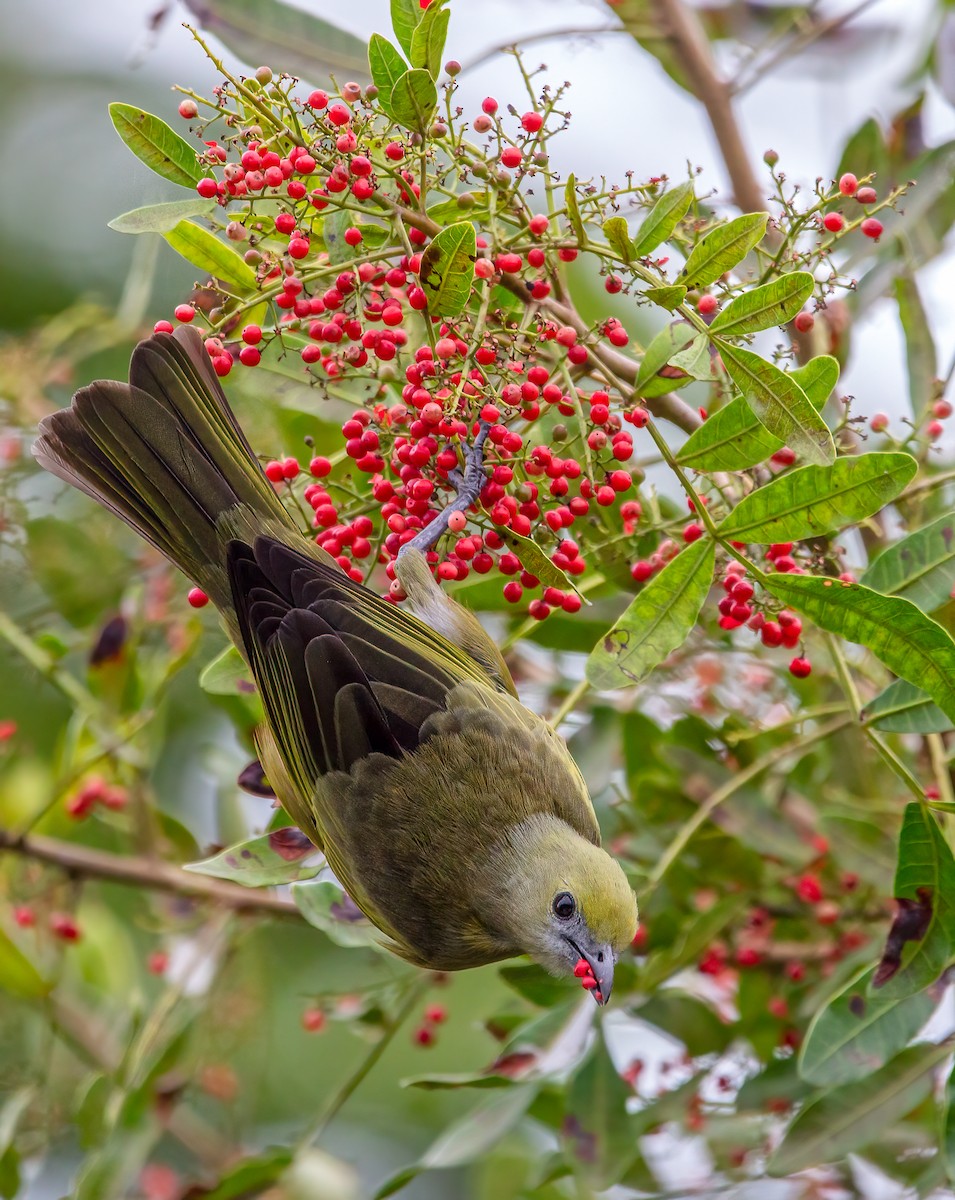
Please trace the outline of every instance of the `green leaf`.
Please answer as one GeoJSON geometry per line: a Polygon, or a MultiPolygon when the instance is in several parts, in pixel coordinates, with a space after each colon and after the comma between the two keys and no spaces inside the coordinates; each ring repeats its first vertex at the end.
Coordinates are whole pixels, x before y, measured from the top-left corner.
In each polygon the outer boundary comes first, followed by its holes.
{"type": "Polygon", "coordinates": [[[741,262],[752,249],[760,242],[765,234],[768,213],[751,213],[742,215],[711,230],[692,250],[680,275],[680,282],[690,287],[698,287],[712,283],[741,262]]]}
{"type": "Polygon", "coordinates": [[[872,1142],[923,1101],[932,1091],[932,1070],[951,1052],[946,1045],[924,1044],[904,1051],[879,1070],[864,1078],[828,1091],[801,1110],[790,1126],[783,1140],[770,1157],[766,1168],[772,1176],[784,1176],[826,1163],[841,1160],[849,1153],[872,1142]]]}
{"type": "Polygon", "coordinates": [[[246,1197],[259,1194],[270,1185],[276,1182],[295,1157],[293,1148],[282,1146],[272,1146],[227,1168],[212,1190],[203,1194],[203,1200],[242,1200],[246,1197]]]}
{"type": "Polygon", "coordinates": [[[211,214],[217,206],[215,200],[205,199],[198,196],[190,199],[153,204],[135,209],[119,215],[108,223],[108,227],[118,232],[130,234],[153,233],[165,233],[174,228],[183,218],[211,214]]]}
{"type": "Polygon", "coordinates": [[[0,929],[0,990],[24,1000],[35,1000],[43,997],[49,992],[52,985],[46,982],[30,961],[19,949],[2,929],[0,929]]]}
{"type": "Polygon", "coordinates": [[[433,0],[428,8],[424,10],[420,21],[414,31],[411,41],[410,60],[413,68],[424,68],[435,81],[441,72],[443,55],[450,17],[449,11],[441,6],[440,0],[433,0]]]}
{"type": "Polygon", "coordinates": [[[508,528],[500,527],[497,532],[509,549],[517,555],[524,570],[538,578],[544,586],[552,586],[566,592],[577,592],[577,584],[552,562],[546,552],[532,539],[519,534],[508,528]]]}
{"type": "Polygon", "coordinates": [[[537,1092],[537,1086],[522,1084],[492,1094],[455,1121],[442,1132],[416,1164],[403,1169],[392,1176],[375,1191],[373,1200],[383,1200],[399,1191],[423,1171],[459,1167],[475,1161],[488,1152],[519,1123],[537,1092]]]}
{"type": "Polygon", "coordinates": [[[54,603],[62,616],[73,625],[83,628],[101,619],[117,607],[129,579],[130,561],[103,539],[92,536],[80,523],[47,516],[26,522],[26,558],[33,576],[54,603]]]}
{"type": "Polygon", "coordinates": [[[945,1094],[941,1116],[940,1147],[947,1177],[950,1182],[955,1180],[955,1066],[946,1081],[945,1094]]]}
{"type": "Polygon", "coordinates": [[[347,79],[366,77],[366,47],[363,40],[339,26],[312,15],[302,7],[277,0],[184,0],[202,28],[212,33],[240,59],[254,68],[265,62],[277,73],[283,72],[317,83],[323,82],[329,74],[336,73],[347,79]]]}
{"type": "MultiPolygon", "coordinates": [[[[737,397],[707,419],[690,437],[677,455],[677,462],[699,471],[733,471],[745,469],[765,460],[784,445],[782,440],[772,435],[757,417],[750,405],[741,397],[737,397]]],[[[837,361],[829,356],[819,356],[789,374],[803,389],[814,408],[818,411],[823,407],[838,379],[839,370],[837,361]]]]}
{"type": "Polygon", "coordinates": [[[428,130],[437,102],[437,90],[435,84],[428,71],[419,68],[407,72],[395,82],[391,95],[391,109],[395,120],[409,129],[424,135],[428,130]]]}
{"type": "Polygon", "coordinates": [[[746,496],[720,524],[719,532],[737,541],[763,543],[800,540],[824,534],[858,522],[879,511],[901,491],[918,471],[918,463],[911,456],[898,452],[874,453],[839,458],[830,466],[809,465],[781,476],[746,496]]]}
{"type": "Polygon", "coordinates": [[[867,586],[883,594],[901,596],[909,600],[925,612],[931,612],[940,607],[950,598],[955,584],[955,514],[949,513],[887,548],[867,569],[860,580],[867,586]]]}
{"type": "MultiPolygon", "coordinates": [[[[645,391],[647,384],[655,380],[656,374],[667,365],[674,356],[690,344],[698,334],[695,328],[685,322],[679,321],[668,324],[652,339],[644,354],[635,383],[635,392],[640,395],[645,391]]],[[[667,381],[669,387],[673,381],[667,381]]]]}
{"type": "Polygon", "coordinates": [[[502,980],[524,998],[541,1007],[549,1008],[566,1000],[570,991],[567,980],[550,974],[536,963],[507,964],[500,969],[499,974],[502,980]]]}
{"type": "Polygon", "coordinates": [[[901,1000],[885,996],[885,992],[870,994],[869,988],[875,969],[869,966],[859,973],[814,1016],[800,1051],[799,1070],[802,1077],[816,1086],[830,1087],[866,1077],[885,1063],[908,1044],[929,1018],[937,1003],[926,993],[921,992],[901,1000]]]}
{"type": "Polygon", "coordinates": [[[315,877],[324,867],[324,859],[306,866],[306,860],[321,856],[321,852],[297,827],[285,827],[232,846],[207,859],[185,865],[184,869],[193,873],[227,880],[249,887],[277,886],[315,877]]]}
{"type": "Polygon", "coordinates": [[[784,275],[764,285],[745,292],[733,299],[715,318],[709,327],[711,332],[734,336],[741,336],[784,324],[797,314],[813,291],[814,281],[810,272],[800,271],[784,275]]]}
{"type": "Polygon", "coordinates": [[[368,56],[370,71],[373,83],[379,89],[378,102],[387,115],[392,116],[391,99],[394,86],[398,79],[408,71],[408,66],[398,51],[388,40],[378,33],[372,33],[368,47],[368,56]]]}
{"type": "Polygon", "coordinates": [[[715,547],[709,538],[702,538],[685,548],[660,572],[648,582],[611,629],[591,653],[586,665],[587,677],[593,687],[600,689],[620,687],[639,682],[685,641],[696,622],[711,585],[714,567],[715,547]]]}
{"type": "Polygon", "coordinates": [[[666,286],[647,288],[642,295],[656,305],[672,312],[682,304],[687,294],[687,288],[681,284],[680,285],[666,286]]]}
{"type": "Polygon", "coordinates": [[[626,220],[618,215],[608,219],[603,223],[602,230],[611,248],[622,258],[624,262],[629,264],[634,256],[626,220]]]}
{"type": "Polygon", "coordinates": [[[440,231],[422,253],[419,280],[428,300],[428,310],[431,316],[454,316],[460,313],[466,305],[472,289],[476,256],[476,235],[474,227],[469,221],[461,221],[440,231]]]}
{"type": "Polygon", "coordinates": [[[244,297],[252,294],[257,287],[255,271],[231,245],[219,240],[213,233],[189,220],[182,220],[171,229],[163,233],[163,237],[173,249],[189,262],[244,297]]]}
{"type": "Polygon", "coordinates": [[[913,416],[918,417],[934,397],[937,373],[937,352],[915,278],[909,271],[896,276],[893,285],[905,342],[910,405],[913,416]]]}
{"type": "Polygon", "coordinates": [[[245,695],[252,694],[257,690],[251,679],[249,668],[235,647],[230,645],[206,665],[199,677],[200,688],[209,694],[216,695],[245,695]]]}
{"type": "Polygon", "coordinates": [[[951,960],[955,943],[955,859],[936,819],[925,805],[913,801],[906,806],[898,848],[898,861],[892,893],[897,901],[911,901],[920,906],[930,905],[931,909],[927,926],[921,936],[892,945],[893,931],[889,933],[881,967],[901,961],[894,974],[870,993],[874,998],[900,1000],[933,984],[951,960]]]}
{"type": "Polygon", "coordinates": [[[868,648],[895,674],[924,689],[951,720],[955,721],[955,644],[945,630],[908,601],[897,597],[885,597],[859,584],[815,577],[772,574],[766,577],[765,585],[776,598],[812,619],[820,628],[868,648]]]}
{"type": "Polygon", "coordinates": [[[423,13],[418,0],[391,0],[390,12],[393,31],[399,44],[410,60],[412,48],[412,39],[416,28],[422,17],[423,13]]]}
{"type": "Polygon", "coordinates": [[[574,173],[570,173],[564,191],[565,203],[568,219],[579,244],[584,245],[586,241],[586,236],[579,208],[576,192],[576,179],[574,173]]]}
{"type": "Polygon", "coordinates": [[[465,1089],[496,1089],[514,1086],[514,1081],[506,1076],[481,1071],[450,1074],[432,1074],[409,1077],[401,1080],[401,1088],[416,1088],[426,1091],[435,1091],[465,1089]]]}
{"type": "Polygon", "coordinates": [[[773,434],[810,462],[827,465],[835,460],[835,448],[831,434],[795,378],[753,352],[716,339],[716,343],[728,373],[762,424],[773,434]]]}
{"type": "Polygon", "coordinates": [[[208,171],[197,162],[197,149],[181,137],[161,119],[129,104],[114,102],[109,105],[109,114],[115,129],[124,142],[136,156],[158,175],[178,185],[193,188],[208,171]]]}
{"type": "Polygon", "coordinates": [[[684,217],[694,199],[694,186],[692,182],[685,182],[669,190],[658,198],[640,225],[632,241],[632,254],[638,258],[647,256],[662,243],[668,240],[684,217]]]}
{"type": "Polygon", "coordinates": [[[383,950],[382,936],[346,896],[339,885],[331,881],[304,880],[292,883],[290,890],[291,897],[306,921],[326,934],[335,944],[348,948],[360,947],[383,950]]]}
{"type": "Polygon", "coordinates": [[[344,237],[345,232],[353,223],[352,215],[347,209],[337,209],[330,212],[325,216],[322,226],[322,238],[329,257],[329,262],[334,265],[341,265],[356,257],[357,248],[349,246],[344,237]]]}
{"type": "Polygon", "coordinates": [[[564,1141],[567,1157],[593,1190],[602,1191],[618,1182],[634,1157],[634,1139],[626,1108],[633,1091],[621,1078],[608,1052],[602,1033],[599,1031],[591,1052],[571,1080],[566,1092],[565,1111],[572,1121],[564,1121],[564,1141]]]}
{"type": "Polygon", "coordinates": [[[921,689],[903,679],[894,681],[869,703],[860,715],[863,720],[877,729],[888,732],[924,734],[949,731],[955,727],[953,723],[921,689]]]}

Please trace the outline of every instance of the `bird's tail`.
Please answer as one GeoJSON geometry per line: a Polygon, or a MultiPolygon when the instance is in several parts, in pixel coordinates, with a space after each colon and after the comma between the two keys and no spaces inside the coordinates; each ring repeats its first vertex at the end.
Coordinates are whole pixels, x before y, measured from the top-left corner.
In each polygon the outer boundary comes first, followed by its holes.
{"type": "Polygon", "coordinates": [[[220,609],[230,610],[232,602],[225,566],[224,545],[235,536],[249,540],[257,533],[268,533],[294,543],[297,531],[251,450],[229,406],[198,333],[183,327],[170,334],[158,333],[138,345],[132,355],[128,384],[100,380],[76,392],[70,407],[43,419],[33,453],[43,467],[75,486],[121,518],[207,592],[220,609]]]}

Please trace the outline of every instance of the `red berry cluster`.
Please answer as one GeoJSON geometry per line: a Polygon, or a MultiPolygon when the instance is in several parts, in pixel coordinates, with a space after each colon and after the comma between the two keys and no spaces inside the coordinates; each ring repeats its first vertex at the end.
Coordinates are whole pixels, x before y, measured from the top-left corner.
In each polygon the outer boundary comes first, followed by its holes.
{"type": "Polygon", "coordinates": [[[110,784],[98,776],[92,776],[67,798],[65,805],[67,814],[74,819],[79,820],[89,816],[98,805],[113,811],[121,811],[127,806],[128,798],[126,790],[118,785],[110,784]]]}
{"type": "Polygon", "coordinates": [[[434,1045],[437,1039],[437,1027],[447,1020],[447,1009],[440,1003],[431,1003],[425,1009],[421,1024],[416,1028],[412,1036],[414,1044],[423,1047],[429,1047],[434,1045]]]}
{"type": "Polygon", "coordinates": [[[573,972],[574,976],[581,980],[581,985],[584,989],[592,992],[596,1001],[600,1003],[604,1000],[601,991],[600,993],[598,982],[594,975],[590,963],[585,959],[581,957],[575,965],[573,972]]]}

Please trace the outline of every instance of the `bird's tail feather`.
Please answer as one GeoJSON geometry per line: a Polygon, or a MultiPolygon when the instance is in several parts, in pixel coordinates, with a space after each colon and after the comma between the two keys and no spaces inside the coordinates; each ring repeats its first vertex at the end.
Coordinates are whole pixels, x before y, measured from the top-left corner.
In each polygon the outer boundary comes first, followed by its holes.
{"type": "Polygon", "coordinates": [[[81,490],[121,518],[204,589],[220,607],[231,607],[231,594],[225,571],[224,544],[232,537],[271,529],[277,535],[294,532],[294,526],[263,472],[232,413],[201,340],[194,330],[180,327],[173,335],[160,333],[139,344],[132,355],[129,384],[100,380],[77,392],[70,407],[43,419],[33,453],[42,466],[81,490]]]}

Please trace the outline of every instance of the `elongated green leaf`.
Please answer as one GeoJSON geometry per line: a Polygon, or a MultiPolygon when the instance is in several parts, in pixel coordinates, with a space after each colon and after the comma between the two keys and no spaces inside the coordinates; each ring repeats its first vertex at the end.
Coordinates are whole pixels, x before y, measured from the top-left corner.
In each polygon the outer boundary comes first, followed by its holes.
{"type": "Polygon", "coordinates": [[[450,12],[434,0],[423,13],[422,17],[415,29],[411,41],[411,63],[413,68],[423,68],[436,80],[441,70],[443,53],[447,35],[450,12]]]}
{"type": "Polygon", "coordinates": [[[895,674],[924,689],[947,715],[955,722],[955,644],[945,630],[908,601],[898,597],[885,597],[859,584],[815,577],[773,574],[766,577],[766,586],[778,599],[812,619],[820,628],[867,647],[895,674]]]}
{"type": "Polygon", "coordinates": [[[235,249],[218,239],[213,233],[189,220],[182,220],[162,235],[173,249],[193,265],[243,296],[248,296],[256,290],[256,277],[253,269],[235,249]]]}
{"type": "Polygon", "coordinates": [[[643,294],[646,298],[658,306],[672,312],[682,304],[687,294],[687,288],[681,285],[647,288],[643,294]]]}
{"type": "Polygon", "coordinates": [[[342,891],[339,885],[329,880],[304,879],[291,884],[290,893],[294,902],[308,923],[321,930],[336,944],[347,948],[362,947],[384,951],[382,945],[382,936],[342,891]]]}
{"type": "Polygon", "coordinates": [[[699,334],[685,349],[674,354],[670,361],[670,365],[686,372],[691,378],[699,380],[710,380],[714,378],[713,358],[710,345],[705,335],[699,334]]]}
{"type": "Polygon", "coordinates": [[[313,15],[302,6],[273,0],[183,0],[200,26],[213,34],[241,60],[254,68],[265,62],[276,72],[283,72],[320,84],[332,73],[360,81],[366,77],[366,48],[363,40],[339,26],[313,15]]]}
{"type": "Polygon", "coordinates": [[[799,1072],[802,1077],[816,1086],[830,1087],[866,1077],[903,1049],[925,1023],[935,1007],[935,1001],[924,991],[898,1001],[882,993],[868,994],[875,968],[864,969],[816,1014],[807,1032],[799,1057],[799,1072]]]}
{"type": "Polygon", "coordinates": [[[390,101],[394,119],[407,128],[424,135],[429,127],[437,102],[437,92],[435,84],[428,71],[418,68],[407,72],[396,81],[393,87],[390,101]]]}
{"type": "Polygon", "coordinates": [[[378,89],[378,102],[387,115],[392,115],[391,99],[395,82],[408,71],[409,67],[398,51],[388,40],[378,33],[372,33],[368,47],[368,55],[370,71],[373,83],[378,89]]]}
{"type": "Polygon", "coordinates": [[[245,1158],[228,1168],[211,1191],[205,1194],[203,1200],[242,1200],[253,1195],[261,1195],[268,1186],[276,1182],[293,1161],[296,1152],[290,1147],[270,1146],[254,1156],[245,1158]]]}
{"type": "Polygon", "coordinates": [[[863,719],[877,729],[888,732],[925,734],[950,731],[955,725],[923,691],[902,678],[890,684],[868,704],[861,715],[863,719]]]}
{"type": "Polygon", "coordinates": [[[569,173],[564,192],[566,209],[569,222],[578,241],[582,245],[585,241],[585,232],[580,213],[576,192],[576,179],[574,173],[569,173]]]}
{"type": "Polygon", "coordinates": [[[833,531],[862,520],[879,511],[902,490],[918,471],[918,463],[911,456],[899,452],[875,453],[840,458],[830,466],[809,465],[777,478],[744,498],[719,526],[720,532],[738,541],[760,542],[795,541],[833,531]]]}
{"type": "MultiPolygon", "coordinates": [[[[699,471],[733,471],[745,469],[763,461],[784,445],[783,441],[772,435],[759,420],[750,405],[740,396],[709,417],[690,437],[677,455],[677,462],[699,471]]],[[[839,370],[837,360],[829,356],[819,356],[789,374],[803,389],[814,408],[818,411],[823,407],[838,379],[839,370]]]]}
{"type": "Polygon", "coordinates": [[[611,248],[627,263],[631,262],[634,257],[626,220],[618,215],[608,219],[603,223],[602,230],[611,248]]]}
{"type": "Polygon", "coordinates": [[[946,602],[955,588],[955,513],[947,514],[889,547],[871,564],[862,577],[864,585],[884,594],[902,596],[926,612],[932,612],[946,602]]]}
{"type": "Polygon", "coordinates": [[[577,592],[577,587],[573,580],[551,561],[548,555],[533,539],[526,537],[506,528],[500,528],[497,532],[505,543],[518,557],[524,570],[535,576],[546,586],[552,586],[566,592],[577,592]]]}
{"type": "Polygon", "coordinates": [[[0,928],[0,990],[24,1000],[36,1000],[47,994],[51,986],[43,978],[30,961],[0,928]]]}
{"type": "Polygon", "coordinates": [[[627,1110],[632,1091],[621,1078],[609,1054],[603,1036],[599,1035],[584,1063],[575,1073],[567,1089],[565,1111],[573,1119],[572,1123],[565,1121],[565,1153],[576,1169],[596,1191],[602,1191],[618,1182],[634,1157],[634,1139],[627,1110]]]}
{"type": "Polygon", "coordinates": [[[752,352],[717,339],[717,344],[724,364],[733,381],[762,424],[773,434],[810,462],[827,465],[835,460],[835,447],[829,430],[792,374],[787,374],[771,363],[752,352]]]}
{"type": "MultiPolygon", "coordinates": [[[[673,322],[660,331],[651,341],[644,354],[635,384],[636,392],[642,394],[645,388],[670,361],[673,357],[691,343],[698,334],[694,327],[685,322],[673,322]]],[[[672,381],[668,381],[668,386],[672,385],[672,381]]]]}
{"type": "Polygon", "coordinates": [[[463,310],[469,298],[474,277],[474,266],[476,258],[476,236],[474,226],[468,221],[462,221],[441,230],[424,250],[421,261],[420,278],[421,285],[427,296],[429,313],[434,316],[455,316],[463,310]]]}
{"type": "Polygon", "coordinates": [[[587,677],[595,688],[615,688],[641,681],[673,651],[683,643],[695,624],[712,582],[715,548],[709,538],[702,538],[684,549],[656,576],[647,584],[592,652],[587,662],[587,677]]]}
{"type": "Polygon", "coordinates": [[[399,44],[410,60],[413,34],[423,15],[423,11],[418,0],[391,0],[390,11],[392,27],[399,44]]]}
{"type": "Polygon", "coordinates": [[[153,233],[164,233],[170,231],[184,218],[210,214],[216,209],[216,201],[197,197],[189,199],[159,203],[138,208],[119,215],[108,223],[108,227],[118,232],[130,234],[153,233]]]}
{"type": "Polygon", "coordinates": [[[950,1052],[946,1045],[925,1044],[905,1050],[875,1073],[827,1092],[801,1110],[767,1163],[768,1173],[778,1177],[841,1159],[847,1154],[872,1142],[925,1099],[932,1090],[932,1071],[950,1052]]]}
{"type": "Polygon", "coordinates": [[[632,249],[634,257],[645,257],[671,236],[687,212],[694,198],[694,185],[688,181],[664,193],[654,204],[644,219],[633,238],[632,249]]]}
{"type": "Polygon", "coordinates": [[[895,276],[893,285],[905,342],[910,405],[912,415],[918,417],[932,399],[937,375],[937,353],[929,324],[914,275],[909,271],[895,276]]]}
{"type": "Polygon", "coordinates": [[[220,695],[253,694],[256,690],[247,665],[235,647],[230,645],[215,658],[208,663],[201,673],[199,679],[200,687],[209,694],[220,695]]]}
{"type": "Polygon", "coordinates": [[[914,931],[921,936],[899,938],[897,930],[899,916],[888,935],[875,988],[871,994],[883,1000],[895,1000],[907,997],[934,983],[951,960],[955,946],[955,860],[936,819],[925,805],[913,802],[906,807],[899,839],[897,867],[892,891],[898,902],[911,902],[911,907],[928,918],[925,926],[914,931]]]}
{"type": "Polygon", "coordinates": [[[109,105],[110,116],[117,133],[136,156],[158,175],[180,186],[193,187],[207,172],[197,161],[197,149],[183,139],[161,119],[129,104],[114,102],[109,105]]]}
{"type": "Polygon", "coordinates": [[[690,287],[698,287],[712,283],[741,262],[746,256],[764,237],[768,217],[768,213],[752,213],[742,215],[710,231],[692,250],[678,280],[690,287]]]}
{"type": "Polygon", "coordinates": [[[784,275],[764,285],[745,292],[734,299],[716,316],[710,326],[711,332],[735,336],[748,334],[783,324],[797,314],[813,291],[814,281],[810,272],[799,271],[784,275]]]}
{"type": "Polygon", "coordinates": [[[185,869],[196,874],[229,880],[248,887],[276,886],[315,877],[324,865],[321,853],[297,827],[287,827],[234,845],[207,859],[186,865],[185,869]],[[317,860],[312,862],[306,865],[306,860],[317,860]]]}

